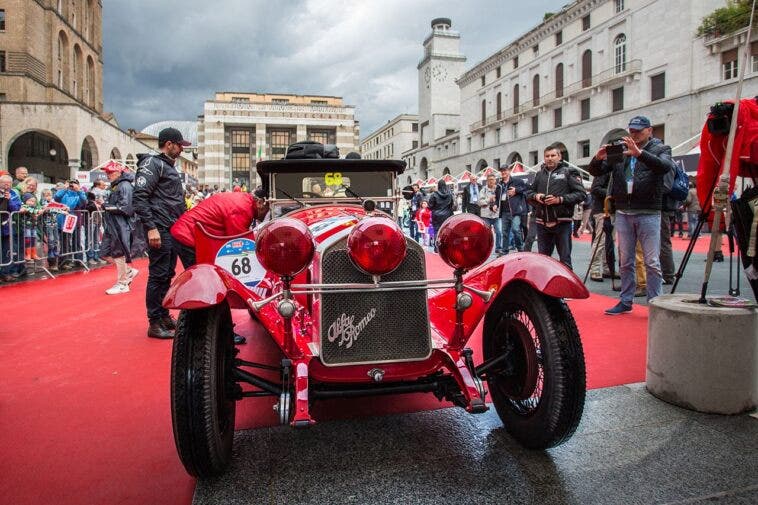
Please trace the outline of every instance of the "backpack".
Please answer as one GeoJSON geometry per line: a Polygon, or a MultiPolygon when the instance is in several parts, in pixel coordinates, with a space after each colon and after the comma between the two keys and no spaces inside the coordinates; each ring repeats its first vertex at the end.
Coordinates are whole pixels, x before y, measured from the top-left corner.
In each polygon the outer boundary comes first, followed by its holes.
{"type": "Polygon", "coordinates": [[[681,163],[675,163],[675,167],[673,171],[669,171],[664,177],[664,182],[665,196],[675,201],[683,201],[687,198],[689,191],[689,179],[681,163]]]}

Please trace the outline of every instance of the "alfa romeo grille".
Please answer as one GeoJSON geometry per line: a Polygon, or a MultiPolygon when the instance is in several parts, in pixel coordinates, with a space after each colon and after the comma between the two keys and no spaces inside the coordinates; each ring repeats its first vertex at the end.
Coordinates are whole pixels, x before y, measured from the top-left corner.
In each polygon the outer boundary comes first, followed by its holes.
{"type": "MultiPolygon", "coordinates": [[[[431,349],[426,290],[396,291],[367,291],[358,293],[323,294],[321,302],[321,358],[324,364],[332,365],[421,360],[429,356],[431,349]]],[[[372,278],[355,267],[349,258],[346,248],[346,240],[341,240],[325,251],[322,257],[322,283],[372,283],[372,278]]],[[[395,271],[382,277],[381,281],[422,280],[426,279],[424,252],[415,241],[407,239],[407,254],[404,261],[395,271]]]]}

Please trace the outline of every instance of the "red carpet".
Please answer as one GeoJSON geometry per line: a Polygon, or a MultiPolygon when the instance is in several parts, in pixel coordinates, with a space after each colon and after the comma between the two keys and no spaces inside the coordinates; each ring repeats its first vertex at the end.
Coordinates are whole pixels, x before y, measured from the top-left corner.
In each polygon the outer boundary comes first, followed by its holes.
{"type": "MultiPolygon", "coordinates": [[[[710,234],[701,234],[697,241],[692,253],[703,254],[707,254],[710,246],[710,234]]],[[[671,238],[673,251],[685,252],[690,242],[686,236],[682,239],[677,236],[671,238]]],[[[578,239],[574,237],[574,241],[591,242],[592,238],[591,234],[582,234],[578,239]]],[[[728,245],[726,237],[722,236],[722,245],[724,253],[728,251],[728,245]]]]}
{"type": "MultiPolygon", "coordinates": [[[[145,338],[144,296],[147,262],[141,261],[137,265],[142,271],[133,284],[131,294],[108,297],[103,291],[116,280],[113,268],[0,288],[6,315],[0,340],[0,442],[4,456],[0,460],[0,493],[3,503],[24,504],[59,503],[190,504],[195,482],[186,475],[176,456],[171,429],[169,398],[170,343],[145,338]]],[[[616,300],[594,294],[590,299],[569,302],[583,337],[590,389],[644,380],[645,347],[647,308],[636,306],[633,314],[611,319],[601,313],[616,300]]],[[[337,400],[315,404],[313,415],[322,420],[420,410],[448,406],[429,396],[403,396],[356,400],[337,400]]],[[[249,335],[251,343],[243,347],[242,357],[276,363],[279,351],[269,342],[250,333],[255,330],[244,310],[235,315],[240,333],[249,335]]],[[[238,428],[244,428],[276,424],[271,399],[247,399],[238,406],[238,428]]],[[[430,276],[449,275],[449,269],[435,256],[430,257],[430,276]]],[[[480,334],[470,342],[478,355],[480,334]]]]}

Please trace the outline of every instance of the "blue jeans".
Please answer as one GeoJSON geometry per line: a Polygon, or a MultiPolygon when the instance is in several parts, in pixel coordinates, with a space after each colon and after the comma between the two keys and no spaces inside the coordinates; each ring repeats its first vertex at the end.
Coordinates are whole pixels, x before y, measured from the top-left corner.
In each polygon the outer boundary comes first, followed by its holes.
{"type": "Polygon", "coordinates": [[[502,214],[501,218],[502,222],[503,236],[505,237],[506,245],[506,251],[509,249],[511,241],[511,232],[513,239],[513,244],[517,251],[524,251],[524,246],[522,237],[521,220],[521,215],[502,214]]]}
{"type": "Polygon", "coordinates": [[[536,224],[537,232],[538,252],[543,255],[552,256],[553,250],[557,249],[559,260],[563,263],[570,269],[572,269],[571,257],[572,243],[571,237],[572,229],[572,221],[563,221],[554,226],[549,227],[539,223],[536,224]]]}
{"type": "Polygon", "coordinates": [[[503,248],[503,241],[502,222],[500,218],[486,218],[486,217],[482,219],[491,227],[494,228],[495,236],[495,250],[500,252],[503,248]]]}
{"type": "Polygon", "coordinates": [[[617,233],[620,266],[621,288],[620,301],[627,306],[632,306],[636,288],[635,265],[635,252],[636,244],[639,240],[642,249],[646,271],[647,283],[647,296],[648,300],[660,295],[662,290],[662,274],[660,260],[660,239],[661,213],[633,215],[616,212],[615,228],[617,233]]]}
{"type": "Polygon", "coordinates": [[[688,237],[691,238],[697,225],[699,217],[699,213],[691,212],[687,212],[688,222],[688,237]]]}
{"type": "MultiPolygon", "coordinates": [[[[9,235],[2,235],[0,238],[0,263],[9,263],[11,260],[10,238],[9,235]]],[[[0,267],[0,275],[11,275],[11,265],[7,265],[0,267]]]]}
{"type": "Polygon", "coordinates": [[[417,224],[413,218],[412,216],[410,223],[409,224],[409,231],[410,237],[418,242],[420,242],[420,234],[418,233],[417,224]]]}

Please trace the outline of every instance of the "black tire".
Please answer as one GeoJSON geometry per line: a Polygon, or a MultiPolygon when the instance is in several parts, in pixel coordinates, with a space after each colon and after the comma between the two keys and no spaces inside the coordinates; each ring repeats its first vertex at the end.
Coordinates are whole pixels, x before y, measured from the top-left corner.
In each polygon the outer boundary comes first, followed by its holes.
{"type": "Polygon", "coordinates": [[[171,379],[171,398],[174,439],[179,456],[188,473],[199,478],[210,477],[222,473],[231,461],[236,405],[232,397],[234,385],[232,381],[233,362],[235,354],[231,313],[228,305],[225,301],[217,305],[202,309],[180,311],[173,347],[171,379]]]}
{"type": "Polygon", "coordinates": [[[581,341],[573,316],[563,300],[544,295],[525,284],[519,283],[507,287],[486,315],[483,348],[485,362],[509,352],[508,358],[486,373],[489,391],[497,412],[509,434],[525,447],[536,449],[544,449],[561,444],[571,437],[579,424],[583,411],[586,389],[585,363],[581,341]]]}

